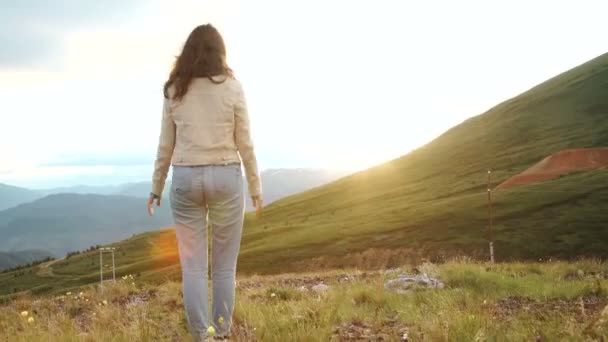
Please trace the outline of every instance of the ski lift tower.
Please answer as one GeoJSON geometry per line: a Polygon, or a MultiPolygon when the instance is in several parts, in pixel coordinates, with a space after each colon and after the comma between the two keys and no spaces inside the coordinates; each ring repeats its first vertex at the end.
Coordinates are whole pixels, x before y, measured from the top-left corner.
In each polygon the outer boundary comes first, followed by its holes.
{"type": "Polygon", "coordinates": [[[106,253],[111,253],[112,263],[112,279],[105,280],[115,282],[116,278],[115,277],[115,247],[101,247],[97,250],[99,250],[100,262],[100,284],[102,287],[104,282],[103,271],[103,266],[104,268],[103,259],[103,254],[106,253]]]}

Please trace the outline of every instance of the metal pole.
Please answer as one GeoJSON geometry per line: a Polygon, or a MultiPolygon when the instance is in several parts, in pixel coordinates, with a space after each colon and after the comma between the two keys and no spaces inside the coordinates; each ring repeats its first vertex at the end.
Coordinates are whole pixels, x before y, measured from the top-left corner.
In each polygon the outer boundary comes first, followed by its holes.
{"type": "Polygon", "coordinates": [[[491,178],[491,170],[488,170],[487,182],[488,202],[488,216],[489,222],[488,229],[488,234],[490,254],[490,259],[491,263],[494,263],[494,259],[493,236],[493,208],[492,201],[491,178]]]}
{"type": "Polygon", "coordinates": [[[100,255],[100,286],[103,286],[103,251],[100,247],[99,251],[100,255]]]}
{"type": "Polygon", "coordinates": [[[112,267],[113,279],[114,283],[116,281],[115,276],[115,254],[114,249],[116,248],[112,248],[112,267]]]}

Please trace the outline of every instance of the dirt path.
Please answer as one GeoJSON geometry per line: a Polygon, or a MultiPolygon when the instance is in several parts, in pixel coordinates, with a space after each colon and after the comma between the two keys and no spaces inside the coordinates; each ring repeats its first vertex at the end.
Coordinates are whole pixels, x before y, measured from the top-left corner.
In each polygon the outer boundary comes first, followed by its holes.
{"type": "Polygon", "coordinates": [[[55,275],[53,272],[52,265],[57,262],[61,260],[63,260],[63,258],[59,259],[57,259],[44,263],[40,265],[36,275],[42,277],[55,277],[55,275]]]}

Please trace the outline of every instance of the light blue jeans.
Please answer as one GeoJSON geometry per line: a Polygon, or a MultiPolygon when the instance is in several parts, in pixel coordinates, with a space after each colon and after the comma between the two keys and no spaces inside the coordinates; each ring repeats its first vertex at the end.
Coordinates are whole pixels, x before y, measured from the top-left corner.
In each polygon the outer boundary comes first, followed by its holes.
{"type": "Polygon", "coordinates": [[[173,171],[171,191],[171,205],[174,217],[179,254],[182,271],[184,304],[191,332],[196,339],[206,336],[208,327],[213,326],[218,336],[229,336],[235,299],[235,275],[244,218],[244,201],[243,178],[240,164],[217,166],[174,166],[173,171]],[[208,298],[208,245],[207,222],[209,222],[212,234],[211,249],[212,306],[212,322],[209,321],[208,298]]]}

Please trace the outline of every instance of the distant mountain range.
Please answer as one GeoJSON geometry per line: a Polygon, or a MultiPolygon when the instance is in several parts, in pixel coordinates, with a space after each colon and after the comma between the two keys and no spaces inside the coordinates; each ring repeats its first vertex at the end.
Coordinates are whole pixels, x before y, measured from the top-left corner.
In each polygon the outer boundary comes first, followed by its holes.
{"type": "Polygon", "coordinates": [[[65,187],[49,189],[31,189],[13,186],[0,183],[0,210],[7,209],[18,205],[36,200],[52,194],[68,193],[81,194],[119,195],[121,194],[128,195],[129,191],[134,187],[140,186],[140,184],[145,184],[148,188],[148,194],[149,192],[149,183],[143,182],[141,183],[130,183],[112,186],[81,186],[65,187]]]}
{"type": "Polygon", "coordinates": [[[0,211],[17,205],[35,200],[44,196],[40,191],[23,188],[0,183],[0,211]]]}
{"type": "Polygon", "coordinates": [[[0,212],[0,250],[18,250],[43,248],[57,255],[62,255],[69,251],[85,249],[92,245],[103,244],[120,239],[126,238],[135,233],[161,228],[171,225],[172,218],[168,204],[163,206],[156,212],[155,217],[149,217],[145,208],[145,203],[140,199],[132,197],[113,195],[79,194],[56,194],[0,212]]]}
{"type": "MultiPolygon", "coordinates": [[[[171,225],[173,221],[168,200],[164,204],[153,218],[149,217],[145,209],[145,199],[149,194],[151,187],[149,181],[104,187],[81,186],[44,190],[33,190],[0,184],[0,250],[12,251],[16,250],[37,249],[48,250],[59,257],[70,251],[85,249],[90,246],[123,239],[135,233],[157,229],[171,225]]],[[[307,169],[275,169],[262,172],[265,203],[269,203],[289,195],[307,190],[329,182],[343,176],[345,172],[307,169]]],[[[247,209],[251,210],[251,201],[247,198],[247,209]]],[[[168,190],[165,190],[165,198],[168,198],[168,190]]]]}
{"type": "Polygon", "coordinates": [[[14,267],[19,265],[23,265],[28,264],[34,261],[38,261],[53,256],[50,252],[43,250],[21,250],[23,251],[9,252],[4,252],[0,251],[0,271],[6,269],[14,267]]]}
{"type": "MultiPolygon", "coordinates": [[[[110,186],[78,186],[36,190],[18,187],[0,183],[0,210],[6,209],[54,194],[67,193],[109,195],[118,195],[142,198],[148,198],[152,183],[144,181],[110,186]]],[[[269,169],[261,173],[264,193],[264,200],[267,205],[281,198],[325,184],[347,175],[347,172],[321,169],[269,169]]],[[[247,209],[252,211],[251,202],[247,201],[247,209]]],[[[170,186],[170,180],[164,190],[166,195],[170,186]]]]}

